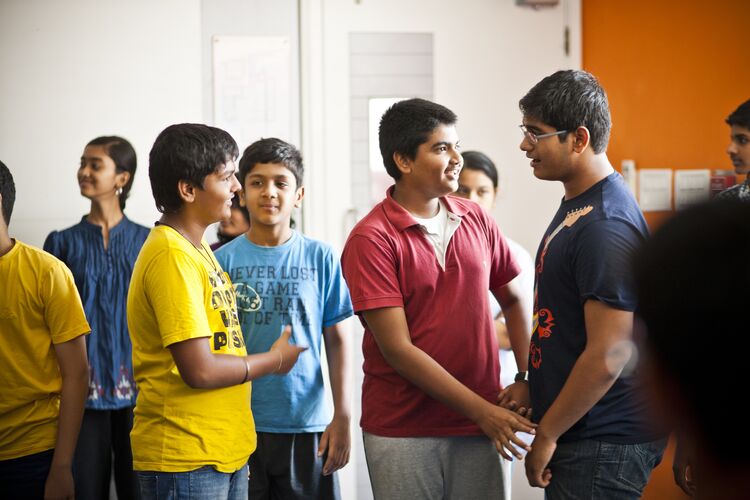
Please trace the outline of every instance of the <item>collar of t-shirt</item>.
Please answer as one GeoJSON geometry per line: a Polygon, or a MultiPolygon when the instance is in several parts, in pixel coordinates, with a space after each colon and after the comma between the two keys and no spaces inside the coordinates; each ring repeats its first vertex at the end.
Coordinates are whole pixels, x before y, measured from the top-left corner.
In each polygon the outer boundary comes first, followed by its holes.
{"type": "Polygon", "coordinates": [[[447,210],[442,201],[439,200],[439,210],[437,214],[430,218],[420,218],[412,215],[415,220],[420,226],[426,239],[431,243],[434,249],[437,260],[443,270],[445,270],[445,258],[447,249],[451,238],[461,223],[461,218],[447,210]]]}

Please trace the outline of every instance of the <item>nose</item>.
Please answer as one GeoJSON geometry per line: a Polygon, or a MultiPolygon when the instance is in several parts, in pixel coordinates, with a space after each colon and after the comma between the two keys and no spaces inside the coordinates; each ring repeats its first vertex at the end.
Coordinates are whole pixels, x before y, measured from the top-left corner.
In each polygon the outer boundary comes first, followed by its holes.
{"type": "Polygon", "coordinates": [[[453,164],[458,165],[462,165],[463,163],[463,158],[458,149],[453,149],[453,154],[451,160],[453,164]]]}
{"type": "Polygon", "coordinates": [[[260,195],[270,198],[275,198],[277,195],[277,190],[275,185],[274,182],[267,182],[266,184],[265,182],[260,195]]]}
{"type": "Polygon", "coordinates": [[[480,198],[479,197],[477,192],[475,191],[471,191],[469,194],[469,200],[474,202],[478,203],[480,198]]]}
{"type": "Polygon", "coordinates": [[[238,180],[236,176],[232,176],[232,181],[230,189],[232,193],[235,193],[240,190],[242,186],[241,185],[238,180]]]}
{"type": "Polygon", "coordinates": [[[519,148],[523,151],[527,152],[532,150],[533,149],[533,145],[526,135],[525,134],[522,136],[522,140],[520,144],[519,143],[519,148]]]}
{"type": "Polygon", "coordinates": [[[732,140],[729,145],[727,149],[727,153],[730,155],[736,154],[738,153],[738,149],[736,144],[734,140],[732,140]]]}

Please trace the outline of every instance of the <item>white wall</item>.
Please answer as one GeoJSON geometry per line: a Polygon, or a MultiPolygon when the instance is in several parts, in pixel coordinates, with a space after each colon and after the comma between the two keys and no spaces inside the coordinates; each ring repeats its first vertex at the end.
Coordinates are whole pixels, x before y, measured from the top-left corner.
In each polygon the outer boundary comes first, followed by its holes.
{"type": "Polygon", "coordinates": [[[308,157],[317,157],[315,175],[308,180],[306,227],[312,234],[338,244],[345,240],[347,211],[352,205],[348,192],[350,186],[348,33],[353,32],[434,32],[434,62],[435,100],[455,111],[459,117],[458,129],[464,149],[479,149],[491,156],[499,166],[503,191],[496,208],[496,215],[502,229],[534,254],[540,238],[562,195],[561,185],[536,180],[523,153],[517,148],[522,138],[517,126],[522,121],[517,102],[534,83],[558,69],[580,67],[580,0],[564,0],[557,7],[537,10],[519,7],[512,0],[467,0],[463,2],[426,0],[309,0],[302,3],[303,83],[303,139],[308,157]],[[571,32],[571,56],[565,56],[563,48],[563,33],[566,20],[571,32]],[[305,60],[313,62],[306,67],[305,60]]]}
{"type": "Polygon", "coordinates": [[[85,143],[99,135],[121,135],[134,144],[138,157],[138,169],[126,211],[131,218],[148,225],[157,219],[147,174],[148,153],[157,134],[167,125],[178,122],[202,121],[200,0],[129,0],[125,2],[114,0],[3,0],[0,4],[0,157],[11,171],[17,186],[17,199],[10,227],[11,235],[40,247],[49,231],[70,226],[88,211],[89,204],[79,193],[75,175],[85,143]]]}

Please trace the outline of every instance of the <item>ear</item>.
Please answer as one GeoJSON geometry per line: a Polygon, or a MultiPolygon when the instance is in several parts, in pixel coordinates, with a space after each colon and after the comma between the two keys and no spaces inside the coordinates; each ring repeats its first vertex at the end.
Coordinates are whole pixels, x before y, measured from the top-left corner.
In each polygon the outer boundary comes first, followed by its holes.
{"type": "Polygon", "coordinates": [[[304,186],[300,186],[297,190],[295,194],[295,200],[294,207],[296,208],[300,208],[302,199],[304,198],[305,191],[304,186]]]}
{"type": "Polygon", "coordinates": [[[246,204],[244,194],[244,189],[241,188],[240,190],[236,192],[235,196],[237,196],[239,201],[239,205],[242,207],[246,207],[246,204]]]}
{"type": "Polygon", "coordinates": [[[405,155],[398,152],[393,152],[393,159],[397,167],[402,175],[405,174],[411,173],[412,169],[412,160],[405,155]]]}
{"type": "Polygon", "coordinates": [[[195,192],[196,188],[193,184],[186,180],[180,180],[177,185],[178,193],[183,202],[188,203],[192,203],[195,199],[195,192]]]}
{"type": "Polygon", "coordinates": [[[584,126],[580,126],[573,132],[573,151],[579,154],[583,153],[588,147],[590,143],[590,133],[588,129],[584,126]]]}
{"type": "Polygon", "coordinates": [[[118,174],[117,175],[117,187],[121,188],[125,186],[129,181],[131,176],[130,172],[125,171],[118,174]]]}

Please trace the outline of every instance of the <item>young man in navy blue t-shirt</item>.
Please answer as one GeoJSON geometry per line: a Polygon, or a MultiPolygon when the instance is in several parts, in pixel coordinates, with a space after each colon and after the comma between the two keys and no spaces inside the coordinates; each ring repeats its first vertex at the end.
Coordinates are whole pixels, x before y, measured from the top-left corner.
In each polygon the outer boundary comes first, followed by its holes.
{"type": "Polygon", "coordinates": [[[647,238],[647,226],[637,203],[605,155],[611,124],[606,93],[592,75],[582,71],[559,71],[537,83],[519,102],[523,117],[521,148],[529,159],[536,178],[564,183],[565,196],[542,240],[537,253],[533,332],[530,346],[529,381],[534,421],[540,424],[526,460],[527,477],[532,486],[546,487],[547,499],[582,498],[639,499],[653,467],[660,461],[665,444],[663,436],[650,428],[632,376],[622,373],[630,356],[630,346],[636,298],[629,267],[631,254],[647,238]]]}

